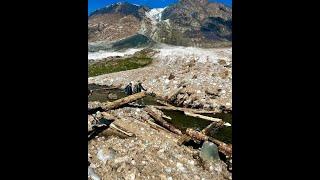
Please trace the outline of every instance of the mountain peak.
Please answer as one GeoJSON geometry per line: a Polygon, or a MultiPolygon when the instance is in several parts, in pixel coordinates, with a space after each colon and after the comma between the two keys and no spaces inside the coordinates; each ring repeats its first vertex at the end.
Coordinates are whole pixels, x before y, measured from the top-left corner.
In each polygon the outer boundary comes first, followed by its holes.
{"type": "Polygon", "coordinates": [[[206,4],[210,3],[207,1],[209,0],[179,0],[180,3],[191,3],[189,2],[193,3],[206,4]]]}
{"type": "Polygon", "coordinates": [[[140,19],[141,19],[141,15],[145,12],[151,10],[147,7],[129,3],[127,2],[119,2],[109,6],[99,9],[91,13],[89,16],[92,16],[102,14],[116,14],[130,15],[130,14],[140,19]]]}

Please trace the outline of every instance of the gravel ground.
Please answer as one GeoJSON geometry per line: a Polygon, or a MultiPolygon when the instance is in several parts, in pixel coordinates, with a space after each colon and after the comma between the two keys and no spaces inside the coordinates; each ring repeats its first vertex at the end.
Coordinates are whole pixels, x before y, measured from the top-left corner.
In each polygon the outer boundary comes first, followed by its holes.
{"type": "Polygon", "coordinates": [[[198,151],[190,147],[177,145],[177,135],[161,130],[157,130],[150,127],[142,121],[147,119],[151,119],[147,113],[142,109],[125,107],[120,109],[113,110],[108,112],[118,118],[114,123],[135,134],[135,136],[125,138],[105,133],[88,142],[88,156],[90,164],[88,168],[88,179],[100,179],[104,180],[111,179],[161,179],[165,180],[176,179],[231,179],[231,173],[228,171],[225,163],[219,160],[204,162],[199,160],[198,151]]]}

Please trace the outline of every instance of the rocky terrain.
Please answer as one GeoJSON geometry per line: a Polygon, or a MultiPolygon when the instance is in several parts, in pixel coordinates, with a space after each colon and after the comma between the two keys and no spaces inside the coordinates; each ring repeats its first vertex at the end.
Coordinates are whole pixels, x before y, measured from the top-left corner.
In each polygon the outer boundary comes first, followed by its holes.
{"type": "MultiPolygon", "coordinates": [[[[209,179],[231,179],[231,173],[228,171],[225,163],[218,159],[213,161],[202,160],[199,155],[199,151],[190,147],[177,145],[178,136],[169,132],[152,128],[143,121],[152,119],[143,109],[135,108],[122,108],[110,111],[110,114],[118,118],[113,122],[136,136],[128,137],[120,134],[109,129],[103,132],[95,138],[89,141],[88,146],[88,162],[89,160],[88,174],[89,178],[96,180],[101,179],[105,180],[118,179],[127,179],[131,180],[138,179],[159,179],[163,180],[184,179],[196,179],[200,180],[209,179]]],[[[92,122],[92,118],[89,117],[89,122],[92,122]]]]}
{"type": "Polygon", "coordinates": [[[108,74],[89,78],[89,83],[93,83],[101,85],[115,86],[124,88],[129,82],[141,80],[143,84],[148,91],[153,92],[159,96],[170,101],[178,106],[180,106],[210,110],[214,110],[218,112],[222,110],[232,110],[232,61],[231,48],[211,49],[205,49],[189,47],[180,47],[164,46],[154,51],[159,52],[153,55],[154,60],[152,64],[146,67],[142,68],[108,74]],[[167,98],[176,92],[176,95],[170,99],[167,98]]]}

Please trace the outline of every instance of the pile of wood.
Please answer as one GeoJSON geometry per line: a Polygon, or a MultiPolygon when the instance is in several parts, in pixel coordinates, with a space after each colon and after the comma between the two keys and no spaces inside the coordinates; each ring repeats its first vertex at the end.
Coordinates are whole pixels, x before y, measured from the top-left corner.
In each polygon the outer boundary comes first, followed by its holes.
{"type": "Polygon", "coordinates": [[[192,129],[188,129],[186,130],[186,134],[184,134],[180,137],[178,141],[178,145],[182,145],[183,143],[188,141],[192,139],[199,141],[210,141],[214,143],[218,146],[220,152],[229,157],[233,156],[232,155],[232,145],[224,143],[212,137],[208,136],[209,132],[213,129],[216,131],[224,126],[228,127],[232,124],[223,122],[222,119],[215,118],[207,116],[202,115],[200,114],[209,113],[215,113],[209,111],[186,108],[176,107],[172,105],[162,101],[156,101],[160,104],[165,105],[163,106],[155,106],[149,107],[148,113],[154,118],[161,118],[161,122],[163,120],[159,114],[155,117],[153,114],[155,111],[154,109],[159,109],[182,111],[185,115],[202,119],[210,121],[212,121],[212,123],[201,131],[201,132],[196,131],[192,129]],[[153,109],[152,114],[150,111],[152,107],[153,109]]]}
{"type": "MultiPolygon", "coordinates": [[[[162,130],[171,132],[179,136],[178,144],[181,145],[185,142],[193,139],[199,141],[210,141],[214,143],[218,146],[219,151],[227,156],[232,157],[232,145],[227,144],[220,141],[212,137],[208,136],[208,132],[212,129],[218,129],[224,126],[231,126],[231,124],[223,122],[221,119],[211,117],[202,115],[200,114],[207,113],[215,113],[209,111],[186,108],[176,107],[167,103],[162,101],[157,101],[164,106],[147,106],[143,109],[151,116],[154,121],[148,120],[144,120],[150,127],[158,130],[162,130]],[[163,115],[165,114],[161,111],[162,109],[169,110],[175,110],[184,112],[185,115],[211,121],[213,122],[207,127],[200,132],[192,129],[187,129],[184,135],[179,129],[178,129],[164,119],[171,119],[170,117],[163,115]]],[[[112,102],[100,103],[96,103],[89,102],[91,108],[99,108],[103,110],[95,119],[105,119],[114,121],[108,126],[111,128],[128,136],[134,136],[134,134],[125,129],[120,125],[115,123],[117,118],[108,113],[109,110],[115,109],[127,104],[133,102],[146,96],[146,92],[141,92],[117,100],[112,102]]]]}

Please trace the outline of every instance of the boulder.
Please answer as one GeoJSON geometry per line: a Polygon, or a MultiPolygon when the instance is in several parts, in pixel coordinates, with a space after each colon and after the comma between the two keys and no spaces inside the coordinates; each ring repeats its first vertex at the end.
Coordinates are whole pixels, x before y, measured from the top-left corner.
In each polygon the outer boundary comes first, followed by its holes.
{"type": "Polygon", "coordinates": [[[213,161],[219,159],[220,159],[218,151],[218,147],[213,143],[208,141],[205,141],[202,146],[199,157],[204,161],[213,161]]]}

